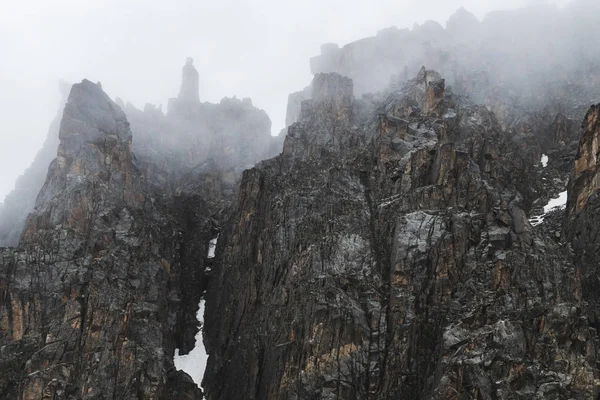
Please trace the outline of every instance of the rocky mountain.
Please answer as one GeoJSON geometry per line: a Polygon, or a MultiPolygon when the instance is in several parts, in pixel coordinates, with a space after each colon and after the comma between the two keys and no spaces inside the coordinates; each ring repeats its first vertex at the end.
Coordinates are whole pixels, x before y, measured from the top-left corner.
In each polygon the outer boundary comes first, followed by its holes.
{"type": "Polygon", "coordinates": [[[536,159],[523,160],[514,136],[502,130],[493,112],[446,91],[444,81],[437,72],[424,70],[403,88],[360,100],[354,97],[352,80],[336,74],[317,74],[312,84],[311,101],[303,103],[299,121],[290,127],[282,154],[244,173],[237,209],[222,236],[218,254],[221,266],[211,279],[207,295],[206,344],[210,357],[204,382],[209,399],[251,398],[340,399],[557,398],[593,398],[596,390],[596,338],[582,293],[582,280],[564,242],[530,225],[521,191],[542,177],[523,176],[524,170],[534,171],[536,159]]]}
{"type": "MultiPolygon", "coordinates": [[[[173,220],[160,209],[160,205],[147,190],[133,162],[131,129],[123,111],[103,93],[99,85],[84,81],[72,87],[61,124],[59,149],[36,203],[36,210],[28,218],[19,248],[2,252],[2,300],[1,308],[3,352],[1,390],[4,398],[154,398],[167,390],[170,381],[177,378],[169,377],[165,365],[174,346],[174,322],[177,317],[174,305],[181,296],[177,281],[181,267],[177,249],[182,244],[173,220]]],[[[194,385],[189,385],[189,392],[200,398],[201,394],[194,385]]]]}
{"type": "Polygon", "coordinates": [[[577,128],[591,104],[597,102],[600,89],[600,54],[592,38],[599,34],[598,25],[594,22],[600,14],[600,3],[588,0],[575,0],[564,9],[541,2],[520,9],[492,12],[481,21],[464,9],[458,10],[447,22],[445,28],[437,22],[429,21],[410,30],[391,27],[379,31],[376,36],[362,39],[341,47],[333,43],[322,45],[321,54],[310,59],[312,74],[335,72],[353,79],[357,96],[384,90],[391,85],[402,85],[423,65],[438,71],[455,94],[468,97],[474,102],[491,108],[503,129],[530,139],[528,143],[548,152],[550,147],[557,151],[551,158],[564,158],[566,148],[559,149],[547,145],[547,141],[562,140],[567,148],[578,139],[577,128]],[[552,138],[551,125],[556,118],[567,120],[566,138],[552,138]]]}
{"type": "Polygon", "coordinates": [[[315,76],[310,86],[289,96],[285,131],[279,138],[270,137],[271,119],[248,99],[223,99],[218,105],[202,102],[198,74],[189,58],[183,67],[181,89],[165,111],[149,103],[142,110],[104,93],[101,86],[85,80],[73,86],[43,150],[45,159],[54,158],[48,170],[38,159],[25,174],[21,182],[4,206],[14,220],[0,214],[0,233],[10,248],[0,248],[0,398],[13,399],[419,399],[430,400],[597,399],[600,394],[600,370],[597,363],[600,332],[596,214],[598,209],[600,110],[600,63],[591,40],[580,36],[582,29],[593,37],[595,1],[578,0],[565,10],[542,6],[491,14],[481,22],[462,8],[443,27],[431,21],[404,32],[393,28],[346,46],[326,45],[310,63],[315,76]],[[174,357],[193,351],[197,336],[209,357],[201,385],[175,366],[174,357]],[[506,20],[523,22],[505,33],[506,20]],[[206,304],[203,322],[196,315],[206,304]]]}
{"type": "MultiPolygon", "coordinates": [[[[230,199],[243,170],[251,167],[257,162],[278,154],[282,145],[282,138],[270,136],[271,122],[267,114],[253,106],[251,99],[224,98],[219,104],[204,103],[199,100],[198,74],[193,65],[193,61],[189,58],[182,70],[182,82],[179,96],[170,100],[169,111],[165,114],[160,107],[147,103],[143,111],[117,98],[116,102],[125,113],[133,131],[132,151],[135,155],[137,164],[144,172],[144,177],[152,181],[158,187],[173,193],[180,188],[180,179],[188,174],[204,174],[214,187],[214,197],[230,199]]],[[[45,143],[33,163],[18,181],[14,191],[8,195],[0,212],[0,246],[13,247],[17,245],[27,217],[34,209],[36,197],[45,181],[49,164],[55,158],[59,142],[59,127],[63,113],[62,109],[69,93],[70,86],[62,82],[60,87],[63,98],[60,113],[52,123],[45,143]]]]}
{"type": "MultiPolygon", "coordinates": [[[[34,399],[113,398],[203,398],[200,389],[185,373],[176,371],[172,362],[175,348],[186,354],[194,347],[198,324],[195,313],[208,278],[205,273],[209,243],[227,212],[243,168],[252,165],[254,159],[267,157],[271,140],[269,118],[248,101],[224,100],[217,106],[186,97],[192,89],[185,89],[186,85],[198,85],[185,77],[193,66],[188,62],[184,68],[182,92],[172,105],[173,118],[150,106],[142,113],[131,106],[126,108],[135,124],[131,125],[123,109],[106,95],[99,84],[84,81],[72,87],[58,130],[59,145],[31,214],[26,218],[18,248],[0,250],[0,343],[2,350],[0,361],[0,398],[34,399]],[[242,149],[229,147],[237,136],[243,143],[254,143],[242,149]],[[239,157],[224,158],[224,153],[236,151],[239,157]],[[209,135],[223,139],[209,142],[209,135]]],[[[25,176],[31,176],[38,172],[37,160],[25,176]]]]}

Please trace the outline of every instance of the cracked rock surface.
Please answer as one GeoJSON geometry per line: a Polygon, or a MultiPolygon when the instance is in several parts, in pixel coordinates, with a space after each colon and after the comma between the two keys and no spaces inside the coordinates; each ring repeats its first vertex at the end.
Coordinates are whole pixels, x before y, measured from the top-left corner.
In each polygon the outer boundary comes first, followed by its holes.
{"type": "Polygon", "coordinates": [[[210,355],[205,384],[208,399],[378,399],[401,398],[424,399],[591,399],[595,395],[598,373],[595,361],[598,336],[591,323],[580,276],[567,245],[530,226],[525,210],[523,170],[534,169],[535,159],[524,160],[513,144],[513,133],[502,130],[493,112],[446,91],[438,73],[424,69],[403,88],[360,100],[354,98],[352,81],[336,74],[317,74],[312,84],[311,100],[303,102],[300,119],[290,127],[282,154],[244,173],[236,210],[220,239],[216,257],[220,262],[209,284],[206,316],[206,347],[210,355]]]}

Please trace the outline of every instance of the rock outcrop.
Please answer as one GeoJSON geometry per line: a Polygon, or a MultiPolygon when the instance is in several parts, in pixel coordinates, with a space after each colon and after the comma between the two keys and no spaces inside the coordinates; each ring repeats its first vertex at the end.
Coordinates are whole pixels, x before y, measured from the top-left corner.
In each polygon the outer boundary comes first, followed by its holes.
{"type": "MultiPolygon", "coordinates": [[[[180,298],[177,281],[181,267],[177,249],[181,244],[176,225],[146,189],[133,163],[131,148],[132,135],[125,114],[95,83],[85,81],[72,87],[60,127],[60,145],[36,204],[36,210],[27,220],[20,247],[15,250],[4,250],[1,255],[1,291],[0,310],[3,375],[0,390],[4,398],[98,399],[103,398],[160,398],[165,395],[171,375],[177,317],[175,306],[180,298]]],[[[201,392],[193,385],[185,396],[201,399],[201,392]]]]}
{"type": "Polygon", "coordinates": [[[198,328],[196,317],[199,302],[207,286],[211,262],[207,257],[209,243],[227,218],[242,171],[276,149],[271,146],[270,121],[264,112],[253,107],[250,100],[225,99],[219,104],[201,103],[189,95],[198,92],[197,74],[189,61],[184,70],[181,94],[172,104],[167,116],[158,108],[148,104],[143,111],[111,101],[99,85],[86,81],[73,86],[58,129],[50,137],[61,140],[31,214],[27,217],[17,249],[0,249],[0,367],[5,374],[0,378],[0,398],[98,399],[103,398],[202,398],[202,392],[189,376],[173,367],[173,354],[177,347],[182,355],[193,349],[198,328]]]}
{"type": "Polygon", "coordinates": [[[596,332],[591,330],[581,292],[581,279],[562,244],[532,228],[527,220],[517,177],[524,169],[513,149],[511,132],[503,132],[492,113],[444,90],[438,75],[424,69],[404,89],[360,100],[352,99],[352,81],[336,74],[316,74],[311,100],[303,103],[300,120],[290,127],[282,154],[244,173],[236,211],[220,239],[217,254],[218,263],[207,292],[206,346],[210,355],[205,384],[208,399],[266,398],[337,399],[593,398],[596,390],[596,332]]]}
{"type": "Polygon", "coordinates": [[[591,108],[586,116],[582,126],[583,132],[580,140],[574,168],[569,185],[568,213],[570,218],[574,218],[581,212],[588,207],[590,200],[600,188],[600,164],[598,157],[600,150],[600,105],[596,105],[591,108]]]}
{"type": "Polygon", "coordinates": [[[600,215],[600,200],[599,196],[600,182],[600,159],[598,161],[600,132],[600,105],[594,105],[589,111],[582,126],[582,134],[570,180],[565,221],[565,230],[572,245],[577,272],[581,277],[583,298],[589,305],[588,311],[591,324],[596,332],[600,332],[600,314],[598,310],[600,305],[599,278],[598,268],[600,261],[598,250],[600,243],[598,239],[598,219],[600,215]]]}
{"type": "MultiPolygon", "coordinates": [[[[548,30],[544,18],[557,17],[547,6],[495,13],[480,22],[464,9],[452,17],[445,28],[431,20],[409,31],[390,28],[342,48],[327,43],[310,63],[315,76],[310,86],[289,96],[284,134],[272,139],[270,118],[249,99],[225,98],[218,104],[200,102],[199,75],[190,58],[183,68],[181,91],[166,110],[149,104],[142,110],[106,95],[100,85],[85,81],[73,86],[59,123],[53,126],[42,154],[0,211],[0,247],[0,265],[0,398],[15,399],[341,399],[505,400],[522,399],[588,400],[600,396],[598,254],[600,104],[587,111],[582,130],[577,126],[593,98],[600,99],[600,77],[592,40],[579,43],[590,57],[557,67],[554,75],[539,74],[537,62],[551,51],[541,32],[563,44],[552,57],[572,56],[574,37],[563,25],[595,5],[579,0],[548,30]],[[175,348],[181,356],[193,350],[199,330],[197,315],[201,298],[207,302],[202,333],[209,360],[201,387],[174,365],[175,348]],[[567,209],[548,207],[548,200],[564,190],[569,178],[567,209]],[[541,40],[540,47],[525,55],[525,41],[541,40]],[[512,31],[502,29],[510,19],[520,21],[512,31]],[[47,175],[39,175],[54,156],[47,175]]],[[[596,29],[588,16],[580,21],[592,34],[596,29]]]]}
{"type": "Polygon", "coordinates": [[[199,74],[195,68],[193,64],[193,59],[188,58],[182,70],[182,81],[178,99],[183,102],[196,103],[200,103],[199,90],[199,74]]]}

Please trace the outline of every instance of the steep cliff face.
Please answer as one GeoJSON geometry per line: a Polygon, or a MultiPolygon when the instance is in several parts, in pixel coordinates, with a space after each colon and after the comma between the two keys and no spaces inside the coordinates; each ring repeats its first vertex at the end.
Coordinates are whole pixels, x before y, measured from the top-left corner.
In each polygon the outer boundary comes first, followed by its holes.
{"type": "MultiPolygon", "coordinates": [[[[38,178],[45,167],[36,161],[27,195],[10,197],[1,213],[14,213],[16,223],[0,215],[0,246],[21,237],[18,247],[0,251],[0,399],[196,399],[223,400],[246,399],[595,399],[599,394],[598,345],[600,338],[596,217],[598,213],[600,106],[591,107],[580,130],[577,123],[600,90],[594,56],[553,76],[537,75],[535,62],[548,48],[544,44],[522,64],[514,62],[527,46],[505,46],[526,33],[537,39],[537,23],[504,33],[501,28],[509,18],[523,18],[522,14],[498,13],[481,22],[461,9],[445,27],[430,21],[409,31],[391,29],[341,48],[329,43],[311,63],[315,76],[310,86],[289,96],[285,134],[271,138],[269,117],[248,99],[224,99],[218,104],[202,103],[198,73],[189,59],[183,68],[181,90],[166,111],[149,104],[142,110],[109,99],[100,86],[87,81],[73,86],[60,123],[52,130],[43,153],[56,155],[45,178],[38,178]],[[196,345],[198,303],[206,299],[204,338],[209,360],[201,391],[188,375],[174,368],[173,353],[186,354],[196,345]],[[548,210],[548,199],[563,191],[570,176],[567,209],[548,210]],[[216,258],[208,257],[209,241],[219,235],[216,258]],[[425,59],[446,73],[419,68],[425,59]],[[520,65],[527,73],[508,84],[520,65]],[[492,63],[496,57],[506,57],[506,67],[492,63]]],[[[578,0],[569,18],[585,13],[578,0]]],[[[581,42],[588,51],[594,42],[581,42]]]]}
{"type": "Polygon", "coordinates": [[[311,93],[311,88],[307,86],[304,90],[290,94],[288,98],[287,108],[286,113],[286,127],[288,127],[297,121],[300,115],[301,109],[301,105],[303,101],[310,99],[311,93]]]}
{"type": "Polygon", "coordinates": [[[598,189],[600,189],[600,164],[598,159],[600,132],[600,105],[595,105],[588,112],[582,126],[582,133],[574,166],[569,183],[569,189],[565,223],[565,229],[573,247],[575,261],[578,268],[577,272],[581,276],[583,297],[589,304],[590,319],[595,330],[600,333],[600,314],[598,310],[600,303],[600,297],[598,275],[598,267],[600,260],[598,253],[599,246],[597,221],[600,214],[600,202],[598,189]]]}
{"type": "Polygon", "coordinates": [[[583,132],[580,140],[574,168],[569,185],[569,195],[568,208],[569,218],[574,218],[585,209],[593,202],[593,198],[600,187],[599,165],[598,161],[600,132],[600,105],[594,105],[588,112],[583,123],[582,128],[583,132]]]}
{"type": "MultiPolygon", "coordinates": [[[[56,160],[51,165],[46,182],[37,199],[36,210],[27,220],[20,247],[15,250],[4,250],[2,254],[0,316],[2,327],[0,338],[3,347],[1,388],[4,398],[49,398],[56,399],[79,398],[159,398],[165,395],[172,362],[176,313],[179,291],[176,283],[180,269],[178,250],[180,240],[175,225],[144,185],[132,161],[130,128],[124,113],[96,84],[84,81],[72,87],[60,128],[60,144],[56,160]]],[[[199,390],[193,385],[188,395],[201,398],[199,390]]]]}
{"type": "Polygon", "coordinates": [[[172,102],[168,116],[149,104],[143,112],[111,101],[98,85],[85,81],[73,86],[58,129],[50,134],[44,154],[51,151],[49,143],[57,139],[52,162],[31,214],[19,214],[24,228],[17,249],[0,249],[0,347],[0,367],[5,374],[0,378],[0,398],[100,399],[105,398],[202,398],[202,392],[189,376],[173,367],[173,355],[176,348],[184,355],[194,348],[198,324],[196,317],[199,302],[207,286],[211,262],[207,257],[209,244],[227,218],[242,170],[273,151],[268,115],[252,106],[251,100],[225,99],[218,105],[199,102],[198,74],[189,59],[184,67],[181,94],[172,102]],[[134,121],[133,134],[127,116],[134,121]]]}
{"type": "Polygon", "coordinates": [[[270,120],[264,112],[253,107],[250,100],[225,99],[219,104],[200,103],[197,74],[190,59],[184,67],[181,94],[171,103],[169,116],[149,104],[142,113],[134,107],[114,104],[98,86],[86,81],[73,87],[60,124],[60,132],[51,130],[44,154],[52,152],[50,144],[60,138],[60,144],[37,199],[34,212],[24,221],[30,209],[19,214],[25,227],[17,250],[2,250],[1,344],[6,346],[0,361],[8,372],[0,382],[0,397],[38,398],[44,390],[57,398],[163,398],[168,396],[200,398],[201,392],[188,376],[173,369],[174,348],[184,355],[194,347],[198,324],[196,317],[199,301],[207,284],[207,246],[227,216],[242,171],[271,152],[270,120]],[[122,106],[133,121],[134,136],[122,106]]]}
{"type": "Polygon", "coordinates": [[[503,133],[492,112],[447,93],[439,74],[422,69],[419,76],[401,90],[355,100],[352,81],[335,74],[317,74],[312,84],[312,100],[303,103],[299,121],[290,127],[282,154],[244,173],[236,211],[221,238],[217,254],[218,263],[207,292],[206,344],[210,357],[204,381],[208,399],[263,398],[316,399],[382,399],[395,398],[436,399],[593,398],[598,374],[595,364],[597,336],[588,325],[586,304],[582,302],[580,277],[562,243],[529,226],[518,188],[524,166],[508,131],[503,133]]]}

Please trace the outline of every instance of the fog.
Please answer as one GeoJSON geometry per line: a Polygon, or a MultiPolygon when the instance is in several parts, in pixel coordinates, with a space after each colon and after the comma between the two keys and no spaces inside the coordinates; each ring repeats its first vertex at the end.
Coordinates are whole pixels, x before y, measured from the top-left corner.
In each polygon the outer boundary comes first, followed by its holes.
{"type": "MultiPolygon", "coordinates": [[[[256,106],[265,110],[272,119],[274,135],[283,128],[288,94],[306,86],[311,80],[309,58],[319,53],[321,44],[328,42],[343,44],[375,34],[387,26],[408,27],[431,19],[443,23],[462,5],[481,19],[491,10],[516,8],[532,2],[524,0],[374,0],[369,2],[341,0],[318,1],[248,0],[193,1],[189,0],[114,0],[92,1],[68,0],[26,0],[4,4],[0,17],[0,128],[0,202],[12,188],[16,179],[31,162],[44,141],[50,123],[57,111],[59,100],[58,79],[76,83],[84,78],[101,82],[105,91],[114,98],[118,96],[142,108],[146,102],[166,105],[169,98],[176,96],[180,83],[182,66],[187,57],[193,57],[200,76],[200,99],[217,103],[224,96],[250,97],[256,106]]],[[[564,6],[569,0],[559,0],[556,5],[564,6]]]]}

